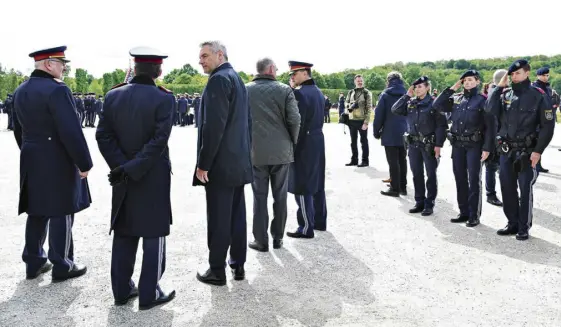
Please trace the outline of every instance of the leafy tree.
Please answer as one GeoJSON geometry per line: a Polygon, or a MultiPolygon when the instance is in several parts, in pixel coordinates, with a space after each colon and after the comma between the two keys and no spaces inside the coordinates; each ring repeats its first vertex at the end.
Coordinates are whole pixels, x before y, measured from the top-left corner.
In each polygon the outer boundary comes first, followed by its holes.
{"type": "Polygon", "coordinates": [[[76,91],[82,93],[86,93],[88,89],[89,84],[87,78],[87,71],[81,68],[77,68],[79,69],[76,69],[75,77],[76,85],[76,91]]]}
{"type": "Polygon", "coordinates": [[[123,83],[126,75],[126,73],[124,70],[120,69],[116,69],[111,73],[113,78],[113,83],[116,84],[123,83]]]}
{"type": "Polygon", "coordinates": [[[383,90],[385,87],[385,80],[381,76],[376,73],[372,72],[365,75],[364,78],[365,87],[370,90],[383,90]]]}
{"type": "Polygon", "coordinates": [[[314,70],[312,72],[312,76],[318,88],[326,88],[327,86],[326,80],[322,74],[314,70]]]}
{"type": "Polygon", "coordinates": [[[239,72],[238,73],[238,74],[243,81],[244,83],[248,83],[251,79],[250,78],[245,72],[241,71],[239,72]]]}
{"type": "Polygon", "coordinates": [[[99,80],[95,79],[94,79],[90,85],[89,84],[88,92],[92,92],[96,94],[97,95],[103,95],[103,88],[99,80]]]}
{"type": "Polygon", "coordinates": [[[327,83],[327,87],[331,89],[344,89],[345,87],[345,81],[343,75],[339,73],[333,73],[335,74],[330,74],[325,77],[326,83],[327,83]]]}
{"type": "Polygon", "coordinates": [[[191,84],[192,76],[186,73],[183,73],[179,75],[173,80],[173,84],[191,84]]]}
{"type": "Polygon", "coordinates": [[[103,80],[102,87],[104,96],[109,90],[110,90],[112,86],[118,84],[113,81],[113,75],[110,73],[104,73],[103,76],[103,80]]]}

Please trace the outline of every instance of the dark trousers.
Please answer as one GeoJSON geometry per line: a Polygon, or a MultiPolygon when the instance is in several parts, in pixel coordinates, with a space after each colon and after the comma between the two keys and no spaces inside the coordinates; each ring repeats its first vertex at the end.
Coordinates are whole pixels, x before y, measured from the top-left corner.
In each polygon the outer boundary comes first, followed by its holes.
{"type": "Polygon", "coordinates": [[[330,117],[330,113],[329,111],[325,111],[324,114],[324,123],[330,123],[331,121],[330,117]]]}
{"type": "Polygon", "coordinates": [[[194,118],[193,114],[189,114],[188,116],[187,114],[187,125],[192,125],[193,123],[193,116],[194,118]]]}
{"type": "Polygon", "coordinates": [[[503,210],[508,220],[508,224],[512,226],[518,227],[519,232],[526,232],[532,227],[533,211],[533,187],[539,174],[536,168],[532,168],[530,164],[522,172],[515,172],[513,166],[514,159],[504,155],[500,157],[500,170],[499,175],[503,200],[503,210]],[[520,194],[517,192],[520,188],[520,194]]]}
{"type": "Polygon", "coordinates": [[[482,164],[481,159],[482,149],[480,144],[473,144],[473,146],[467,147],[454,146],[452,150],[453,170],[456,183],[458,205],[461,216],[479,219],[481,215],[482,206],[481,177],[482,164]]]}
{"type": "Polygon", "coordinates": [[[188,115],[187,117],[186,113],[179,113],[180,121],[181,126],[186,126],[184,125],[188,124],[188,115]]]}
{"type": "MultiPolygon", "coordinates": [[[[143,238],[143,255],[141,272],[139,280],[139,305],[145,305],[160,297],[162,291],[159,286],[159,282],[165,270],[166,260],[166,246],[165,237],[158,237],[156,238],[143,238]]],[[[135,285],[132,279],[139,240],[141,238],[134,236],[122,236],[115,233],[113,239],[111,270],[111,279],[114,298],[118,300],[126,299],[132,289],[135,285]]]]}
{"type": "Polygon", "coordinates": [[[417,205],[422,205],[426,208],[433,208],[435,204],[435,200],[437,195],[437,171],[438,161],[433,154],[428,152],[424,149],[424,145],[410,145],[408,150],[410,167],[412,172],[415,192],[415,200],[417,205]],[[427,174],[426,187],[425,186],[425,169],[427,174]]]}
{"type": "Polygon", "coordinates": [[[401,146],[385,146],[386,157],[388,162],[391,182],[391,189],[397,191],[405,191],[407,183],[407,165],[406,152],[405,147],[401,146]]]}
{"type": "Polygon", "coordinates": [[[252,184],[253,194],[253,234],[256,241],[262,244],[268,244],[268,236],[267,232],[269,223],[269,219],[267,201],[270,182],[273,198],[273,219],[271,223],[271,235],[275,241],[283,239],[287,217],[287,201],[288,179],[289,164],[276,165],[253,166],[253,172],[254,180],[252,184]]]}
{"type": "Polygon", "coordinates": [[[351,120],[348,125],[349,127],[351,139],[351,145],[352,155],[351,162],[358,162],[358,149],[357,144],[358,136],[360,133],[360,139],[362,151],[362,161],[368,163],[369,161],[369,148],[367,134],[367,130],[362,130],[363,121],[351,120]]]}
{"type": "Polygon", "coordinates": [[[312,195],[295,195],[296,202],[298,206],[297,214],[298,228],[298,232],[310,236],[314,236],[314,229],[326,229],[326,222],[327,214],[325,192],[323,189],[312,195]]]}
{"type": "Polygon", "coordinates": [[[485,161],[486,171],[485,181],[486,193],[487,197],[496,197],[496,173],[499,169],[499,156],[495,155],[492,159],[485,161]]]}
{"type": "Polygon", "coordinates": [[[196,108],[194,110],[194,122],[196,128],[198,125],[198,116],[199,110],[200,109],[196,108]]]}
{"type": "Polygon", "coordinates": [[[13,115],[12,111],[11,111],[7,113],[8,117],[8,122],[7,129],[12,130],[13,130],[13,115]]]}
{"type": "Polygon", "coordinates": [[[230,258],[229,263],[232,268],[242,266],[246,260],[247,245],[246,222],[246,211],[244,193],[244,186],[230,187],[210,184],[205,186],[207,206],[207,237],[209,252],[209,262],[211,270],[221,277],[225,277],[225,262],[228,250],[230,248],[230,258]]]}
{"type": "Polygon", "coordinates": [[[80,111],[80,116],[81,126],[84,126],[84,122],[86,121],[86,113],[87,112],[83,111],[81,113],[80,111]]]}
{"type": "Polygon", "coordinates": [[[74,219],[74,215],[57,216],[30,216],[27,218],[25,234],[25,245],[22,256],[22,260],[26,263],[26,269],[28,274],[34,274],[43,266],[48,259],[43,247],[48,231],[49,237],[49,245],[48,258],[53,265],[53,273],[58,274],[70,271],[74,267],[73,258],[73,247],[72,228],[74,219]]]}

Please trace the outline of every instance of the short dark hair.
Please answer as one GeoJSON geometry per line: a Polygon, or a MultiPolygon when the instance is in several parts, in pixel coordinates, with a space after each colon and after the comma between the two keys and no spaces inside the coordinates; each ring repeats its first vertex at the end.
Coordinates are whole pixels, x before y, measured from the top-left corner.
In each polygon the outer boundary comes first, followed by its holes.
{"type": "Polygon", "coordinates": [[[138,62],[140,63],[135,63],[135,75],[145,75],[150,77],[153,79],[155,79],[159,77],[161,73],[161,64],[150,63],[138,62]]]}

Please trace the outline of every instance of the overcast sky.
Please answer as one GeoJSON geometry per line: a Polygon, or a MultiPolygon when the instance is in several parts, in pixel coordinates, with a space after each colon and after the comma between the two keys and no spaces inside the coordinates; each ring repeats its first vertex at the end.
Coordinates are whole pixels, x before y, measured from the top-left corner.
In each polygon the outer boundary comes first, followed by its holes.
{"type": "Polygon", "coordinates": [[[30,74],[33,62],[27,54],[39,49],[61,45],[68,45],[67,55],[73,68],[85,68],[96,77],[116,68],[128,68],[129,48],[141,45],[156,47],[170,56],[164,63],[164,73],[189,63],[199,70],[198,60],[199,42],[210,39],[220,39],[227,47],[230,61],[236,70],[254,73],[256,60],[263,56],[270,56],[277,62],[281,71],[287,70],[287,60],[310,61],[319,72],[328,73],[349,68],[361,68],[399,61],[408,62],[432,61],[455,58],[483,58],[543,54],[548,55],[561,54],[561,47],[558,16],[561,12],[561,0],[524,1],[520,0],[417,0],[370,1],[250,0],[226,1],[119,0],[71,1],[2,0],[0,61],[3,65],[30,74]]]}

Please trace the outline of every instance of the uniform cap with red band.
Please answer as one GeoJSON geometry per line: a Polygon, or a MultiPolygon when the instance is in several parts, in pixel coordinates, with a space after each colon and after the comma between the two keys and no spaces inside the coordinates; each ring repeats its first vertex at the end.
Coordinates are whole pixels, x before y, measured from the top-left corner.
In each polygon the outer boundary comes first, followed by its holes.
{"type": "Polygon", "coordinates": [[[65,58],[65,52],[67,48],[66,46],[60,46],[58,47],[50,48],[36,51],[32,53],[29,54],[29,57],[33,57],[35,62],[47,59],[57,59],[64,62],[71,62],[65,58]]]}
{"type": "Polygon", "coordinates": [[[162,52],[156,49],[148,47],[135,47],[128,52],[134,59],[135,63],[145,63],[162,64],[164,59],[169,56],[162,53],[162,52]]]}
{"type": "Polygon", "coordinates": [[[313,67],[313,64],[308,63],[304,62],[296,61],[289,61],[290,75],[294,74],[297,71],[303,70],[310,69],[313,67]]]}

